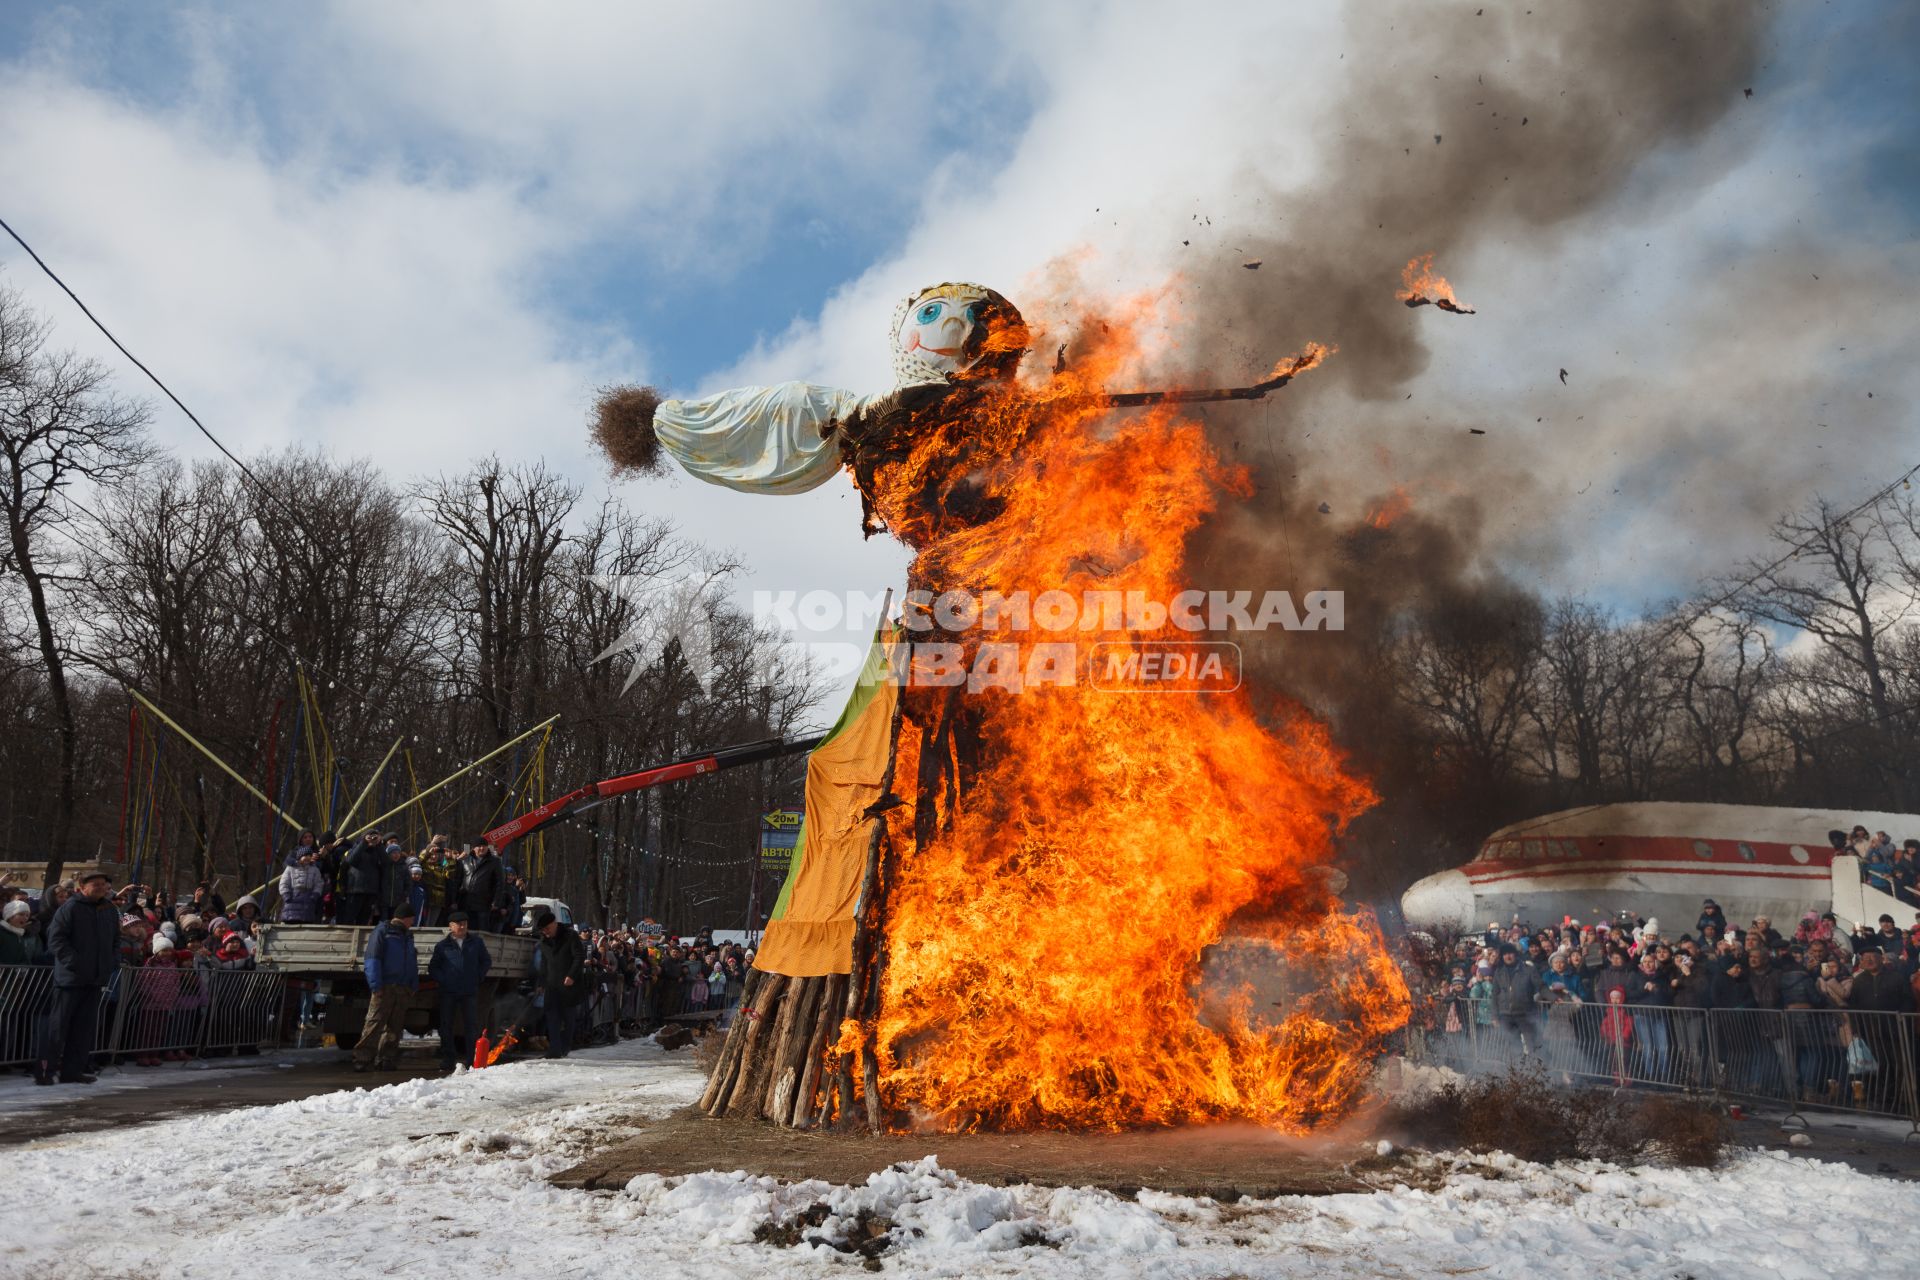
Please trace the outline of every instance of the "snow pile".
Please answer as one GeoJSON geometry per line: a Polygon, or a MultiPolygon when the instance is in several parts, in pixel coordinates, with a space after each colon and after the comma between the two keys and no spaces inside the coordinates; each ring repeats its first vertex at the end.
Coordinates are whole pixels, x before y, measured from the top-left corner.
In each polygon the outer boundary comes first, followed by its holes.
{"type": "Polygon", "coordinates": [[[736,1172],[633,1179],[623,1193],[661,1257],[707,1254],[727,1274],[798,1274],[845,1265],[851,1255],[882,1260],[887,1272],[907,1276],[1106,1276],[1135,1280],[1221,1274],[1343,1276],[1480,1272],[1591,1277],[1714,1273],[1737,1257],[1743,1278],[1818,1277],[1880,1267],[1920,1245],[1920,1195],[1909,1185],[1873,1180],[1844,1167],[1752,1152],[1716,1174],[1583,1163],[1543,1169],[1505,1155],[1455,1160],[1441,1188],[1431,1192],[1400,1185],[1374,1193],[1217,1202],[1144,1190],[1132,1201],[1097,1190],[981,1186],[940,1168],[932,1157],[874,1174],[863,1187],[837,1187],[816,1181],[789,1184],[736,1172]]]}
{"type": "Polygon", "coordinates": [[[1175,1250],[1178,1234],[1154,1211],[1103,1192],[1081,1189],[987,1186],[963,1179],[928,1156],[871,1174],[865,1184],[853,1188],[812,1180],[789,1184],[740,1172],[699,1174],[680,1179],[640,1174],[624,1190],[643,1214],[692,1245],[708,1247],[759,1243],[792,1248],[798,1255],[826,1261],[834,1254],[936,1256],[945,1260],[1030,1248],[1056,1249],[1067,1255],[1124,1255],[1175,1250]]]}
{"type": "MultiPolygon", "coordinates": [[[[1544,1168],[1501,1155],[1479,1158],[1396,1155],[1372,1176],[1419,1182],[1366,1193],[1225,1203],[1144,1190],[1131,1199],[1091,1189],[980,1185],[926,1158],[893,1166],[852,1187],[717,1171],[682,1177],[640,1176],[617,1192],[561,1191],[546,1179],[647,1118],[688,1105],[705,1083],[693,1065],[638,1040],[602,1051],[36,1143],[11,1149],[0,1185],[0,1274],[72,1277],[229,1277],[236,1264],[261,1275],[387,1276],[462,1271],[566,1277],[731,1278],[849,1274],[863,1265],[903,1277],[1039,1276],[1163,1280],[1234,1275],[1338,1277],[1453,1274],[1599,1277],[1739,1273],[1743,1280],[1881,1273],[1920,1250],[1920,1188],[1784,1153],[1741,1153],[1718,1172],[1573,1163],[1544,1168]]],[[[725,1127],[716,1124],[714,1160],[725,1164],[725,1127]]]]}
{"type": "Polygon", "coordinates": [[[1464,1084],[1468,1077],[1446,1066],[1411,1062],[1403,1058],[1389,1058],[1382,1061],[1375,1071],[1370,1090],[1371,1096],[1401,1103],[1412,1103],[1439,1091],[1446,1086],[1464,1084]]]}

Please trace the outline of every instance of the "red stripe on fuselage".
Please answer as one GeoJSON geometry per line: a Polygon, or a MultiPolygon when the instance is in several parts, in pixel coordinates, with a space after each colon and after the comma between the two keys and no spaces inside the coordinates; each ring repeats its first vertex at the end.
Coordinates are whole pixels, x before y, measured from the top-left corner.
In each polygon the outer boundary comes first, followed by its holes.
{"type": "Polygon", "coordinates": [[[1672,864],[1644,865],[1610,862],[1581,863],[1561,861],[1518,869],[1480,873],[1466,872],[1469,882],[1475,886],[1527,879],[1546,879],[1580,874],[1591,875],[1644,875],[1701,877],[1709,879],[1737,876],[1796,879],[1825,882],[1831,878],[1828,868],[1811,867],[1770,869],[1753,867],[1718,867],[1706,864],[1690,866],[1672,864]]]}

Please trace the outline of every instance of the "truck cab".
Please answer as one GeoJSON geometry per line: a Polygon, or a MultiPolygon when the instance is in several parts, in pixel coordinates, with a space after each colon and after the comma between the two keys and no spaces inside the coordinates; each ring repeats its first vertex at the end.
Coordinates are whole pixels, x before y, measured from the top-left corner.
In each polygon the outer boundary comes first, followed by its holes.
{"type": "Polygon", "coordinates": [[[539,910],[544,907],[552,912],[558,922],[570,925],[574,924],[570,909],[567,904],[557,899],[538,897],[530,897],[524,902],[516,928],[519,932],[530,934],[532,930],[532,920],[539,910]]]}

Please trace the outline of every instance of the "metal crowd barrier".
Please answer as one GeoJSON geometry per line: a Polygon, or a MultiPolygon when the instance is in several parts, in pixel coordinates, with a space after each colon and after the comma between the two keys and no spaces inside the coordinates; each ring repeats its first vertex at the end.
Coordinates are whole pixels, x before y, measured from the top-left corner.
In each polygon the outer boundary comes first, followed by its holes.
{"type": "Polygon", "coordinates": [[[0,1065],[17,1065],[31,1062],[37,1057],[41,1018],[52,1002],[52,970],[51,966],[0,966],[0,1065]]]}
{"type": "Polygon", "coordinates": [[[1907,1120],[1920,1135],[1920,1014],[1827,1009],[1701,1009],[1540,1000],[1531,1014],[1501,1017],[1486,999],[1442,997],[1435,1002],[1432,1028],[1408,1040],[1409,1052],[1424,1060],[1466,1071],[1505,1068],[1529,1059],[1567,1084],[1576,1079],[1626,1087],[1667,1089],[1776,1104],[1787,1108],[1789,1123],[1805,1123],[1799,1112],[1811,1108],[1907,1120]]]}
{"type": "MultiPolygon", "coordinates": [[[[274,971],[151,967],[122,967],[102,991],[96,1018],[94,1057],[108,1061],[179,1054],[197,1056],[213,1051],[279,1046],[285,975],[274,971]]],[[[31,1064],[39,1056],[42,1019],[54,1000],[52,966],[0,966],[0,1066],[31,1064]]]]}

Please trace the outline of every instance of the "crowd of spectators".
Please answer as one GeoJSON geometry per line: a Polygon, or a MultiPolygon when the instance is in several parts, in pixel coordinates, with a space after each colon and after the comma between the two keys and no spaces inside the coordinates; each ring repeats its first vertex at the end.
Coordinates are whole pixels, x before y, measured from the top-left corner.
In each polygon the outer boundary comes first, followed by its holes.
{"type": "Polygon", "coordinates": [[[547,1029],[548,1053],[563,1057],[573,1043],[605,1043],[672,1019],[704,1019],[724,1023],[739,1003],[755,950],[736,943],[716,943],[708,930],[684,943],[651,924],[578,932],[544,914],[535,916],[534,928],[542,937],[529,987],[547,1029]],[[565,985],[567,976],[574,976],[576,990],[565,985]]]}
{"type": "Polygon", "coordinates": [[[357,839],[339,839],[332,833],[301,832],[277,881],[277,917],[288,923],[335,923],[355,926],[404,917],[416,927],[445,926],[453,912],[464,912],[475,932],[499,934],[515,932],[528,895],[525,879],[484,840],[455,845],[446,835],[434,835],[418,853],[406,850],[397,833],[365,833],[357,839]]]}
{"type": "Polygon", "coordinates": [[[1829,831],[1829,840],[1836,854],[1851,854],[1860,858],[1862,875],[1866,883],[1911,905],[1920,907],[1920,838],[1907,838],[1897,844],[1885,830],[1869,832],[1865,826],[1855,825],[1850,832],[1829,831]]]}
{"type": "Polygon", "coordinates": [[[127,885],[115,891],[104,873],[91,872],[58,884],[35,899],[21,886],[0,886],[0,964],[51,969],[51,991],[21,983],[10,984],[0,1025],[0,1060],[33,1057],[22,1066],[41,1083],[89,1083],[96,1077],[91,1061],[95,1018],[103,991],[110,1001],[135,996],[136,1042],[156,1046],[131,1057],[143,1068],[188,1056],[169,1032],[201,1015],[207,1006],[209,986],[203,975],[254,970],[261,914],[258,900],[249,895],[236,900],[231,910],[209,884],[200,884],[189,898],[168,905],[147,886],[127,885]]]}
{"type": "Polygon", "coordinates": [[[1632,913],[1584,923],[1571,917],[1547,926],[1489,921],[1483,932],[1438,942],[1422,934],[1411,953],[1416,1002],[1415,1033],[1441,1060],[1484,1060],[1490,1056],[1539,1055],[1557,1069],[1633,1082],[1695,1086],[1715,1081],[1813,1102],[1896,1105],[1907,1093],[1913,1061],[1913,1021],[1890,1018],[1920,1008],[1920,915],[1904,930],[1890,915],[1846,933],[1831,913],[1808,911],[1785,934],[1767,916],[1735,924],[1709,899],[1691,925],[1677,930],[1632,913]],[[1707,1034],[1707,1014],[1716,1016],[1714,1044],[1725,1042],[1716,1059],[1707,1034]]]}
{"type": "MultiPolygon", "coordinates": [[[[349,842],[305,832],[289,853],[272,894],[242,896],[229,906],[212,883],[201,883],[186,897],[171,902],[148,886],[133,884],[116,889],[97,872],[61,883],[36,897],[20,886],[0,886],[0,966],[58,966],[61,908],[76,901],[92,937],[111,942],[112,957],[77,985],[63,969],[51,987],[15,982],[0,1004],[30,1001],[34,1009],[0,1021],[0,1059],[19,1061],[42,1082],[92,1082],[92,1022],[78,1016],[79,1000],[95,1010],[132,992],[127,1021],[140,1020],[132,1042],[163,1047],[192,1039],[175,1031],[206,1011],[208,984],[195,975],[254,969],[262,926],[270,916],[290,923],[375,924],[364,964],[375,999],[391,978],[391,1018],[368,1018],[370,1037],[356,1062],[365,1069],[395,1065],[404,1009],[399,989],[418,990],[411,928],[459,925],[449,958],[446,938],[436,944],[434,978],[444,1001],[454,988],[454,1019],[461,1031],[443,1044],[442,1067],[469,1060],[476,1029],[466,1004],[492,962],[483,937],[516,932],[527,895],[524,879],[483,841],[457,846],[437,835],[418,854],[409,854],[392,834],[371,834],[349,842]],[[77,993],[71,1035],[49,1034],[49,1001],[71,986],[77,993]]],[[[563,1057],[573,1043],[606,1042],[670,1019],[725,1019],[740,999],[753,949],[714,941],[709,931],[684,941],[653,923],[578,931],[541,910],[533,973],[525,983],[527,1036],[545,1022],[550,1052],[563,1057]],[[544,970],[565,969],[556,981],[563,999],[547,991],[544,970]]],[[[313,983],[291,984],[291,1020],[303,1027],[321,1021],[313,983]]],[[[185,1048],[155,1048],[130,1058],[143,1068],[189,1056],[185,1048]]]]}

